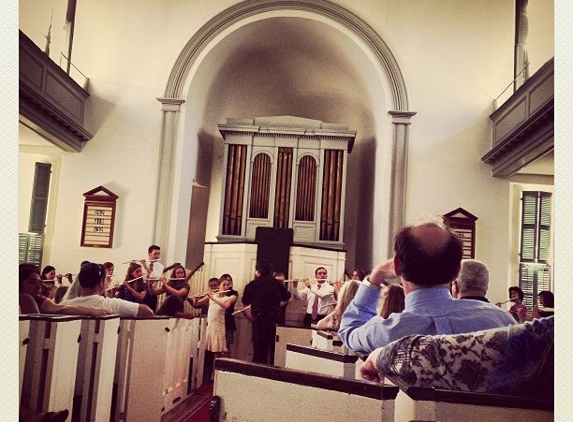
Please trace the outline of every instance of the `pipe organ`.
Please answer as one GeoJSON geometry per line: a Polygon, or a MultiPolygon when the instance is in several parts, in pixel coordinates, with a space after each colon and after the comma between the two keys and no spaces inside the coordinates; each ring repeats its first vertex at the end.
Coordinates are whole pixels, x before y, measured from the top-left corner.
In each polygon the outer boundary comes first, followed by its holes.
{"type": "Polygon", "coordinates": [[[345,125],[289,116],[275,116],[250,119],[228,118],[226,123],[217,125],[225,141],[224,166],[224,178],[221,219],[218,240],[222,242],[253,241],[257,227],[293,228],[295,243],[339,249],[344,247],[343,238],[347,160],[357,134],[345,125]]]}

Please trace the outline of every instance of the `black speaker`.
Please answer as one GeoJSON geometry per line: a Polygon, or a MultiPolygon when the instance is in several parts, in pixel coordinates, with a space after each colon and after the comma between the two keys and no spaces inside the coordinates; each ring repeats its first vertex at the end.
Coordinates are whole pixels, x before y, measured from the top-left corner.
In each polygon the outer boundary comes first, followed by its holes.
{"type": "Polygon", "coordinates": [[[288,271],[290,251],[290,247],[293,241],[293,229],[289,228],[256,227],[255,240],[257,244],[257,260],[266,259],[271,263],[273,271],[282,272],[288,279],[288,271]]]}

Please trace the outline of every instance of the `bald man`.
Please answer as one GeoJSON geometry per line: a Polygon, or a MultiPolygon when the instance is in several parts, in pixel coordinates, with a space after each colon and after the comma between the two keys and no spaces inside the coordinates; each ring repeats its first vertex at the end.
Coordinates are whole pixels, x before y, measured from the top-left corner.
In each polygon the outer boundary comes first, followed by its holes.
{"type": "Polygon", "coordinates": [[[371,275],[362,283],[355,297],[344,313],[338,333],[345,346],[352,350],[363,353],[368,353],[393,341],[412,334],[430,335],[439,334],[457,334],[513,325],[516,321],[508,312],[490,303],[470,300],[454,300],[450,293],[450,284],[458,277],[462,255],[462,245],[459,236],[437,222],[424,222],[419,224],[404,227],[397,234],[394,241],[395,257],[375,267],[371,275]],[[376,309],[383,280],[400,276],[405,295],[405,308],[403,312],[391,314],[387,319],[377,316],[376,309]]]}

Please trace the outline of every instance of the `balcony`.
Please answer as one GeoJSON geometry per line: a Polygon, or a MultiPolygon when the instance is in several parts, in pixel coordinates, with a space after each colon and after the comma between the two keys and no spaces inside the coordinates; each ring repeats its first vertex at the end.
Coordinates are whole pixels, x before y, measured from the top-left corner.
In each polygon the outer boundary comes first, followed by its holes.
{"type": "Polygon", "coordinates": [[[492,166],[492,175],[498,177],[511,176],[523,167],[552,151],[554,147],[554,58],[546,63],[515,92],[503,105],[491,114],[490,118],[492,122],[492,149],[481,158],[483,162],[492,166]]]}
{"type": "Polygon", "coordinates": [[[76,82],[32,42],[21,30],[19,36],[19,119],[21,123],[27,126],[64,150],[74,152],[80,152],[86,144],[93,136],[84,126],[84,120],[89,93],[76,82]]]}

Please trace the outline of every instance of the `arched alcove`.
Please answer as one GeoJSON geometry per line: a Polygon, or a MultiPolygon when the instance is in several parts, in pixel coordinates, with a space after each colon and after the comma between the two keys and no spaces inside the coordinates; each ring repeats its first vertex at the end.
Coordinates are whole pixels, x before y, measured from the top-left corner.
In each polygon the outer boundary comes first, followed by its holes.
{"type": "MultiPolygon", "coordinates": [[[[337,114],[337,101],[353,113],[351,120],[359,121],[360,128],[350,127],[358,132],[363,148],[362,157],[356,160],[358,180],[354,180],[355,204],[367,218],[357,218],[358,223],[353,229],[370,238],[360,242],[354,240],[348,245],[362,255],[369,254],[368,260],[385,257],[394,230],[401,225],[404,211],[405,189],[405,173],[409,119],[415,113],[409,112],[405,84],[395,59],[385,43],[370,26],[345,9],[326,1],[256,1],[243,2],[225,10],[205,24],[186,44],[172,69],[163,98],[158,99],[163,105],[163,129],[161,141],[161,167],[166,170],[160,176],[155,228],[155,241],[163,244],[169,255],[176,257],[186,246],[191,198],[191,183],[195,180],[216,189],[216,183],[208,175],[217,173],[216,125],[228,117],[256,117],[237,113],[250,111],[259,115],[294,114],[301,117],[352,124],[337,114]],[[224,103],[231,84],[235,84],[234,91],[244,100],[258,83],[271,92],[262,102],[267,108],[246,107],[233,98],[235,108],[226,109],[224,103]],[[285,105],[274,96],[281,77],[284,82],[290,77],[301,79],[289,84],[282,94],[287,100],[285,105]],[[297,54],[295,71],[284,71],[284,55],[297,54]],[[345,77],[343,84],[323,85],[317,77],[318,72],[330,81],[345,77]],[[361,187],[369,191],[365,204],[359,204],[361,187]],[[275,68],[267,66],[270,57],[281,62],[275,68]],[[314,79],[307,78],[309,70],[314,71],[314,79]],[[239,72],[245,72],[245,79],[236,77],[239,72]],[[246,88],[237,84],[250,80],[246,88]],[[273,83],[266,83],[265,73],[273,83]],[[310,69],[300,69],[307,64],[310,69]],[[297,87],[304,95],[296,92],[297,87]]],[[[211,195],[210,210],[221,197],[211,195]]]]}

